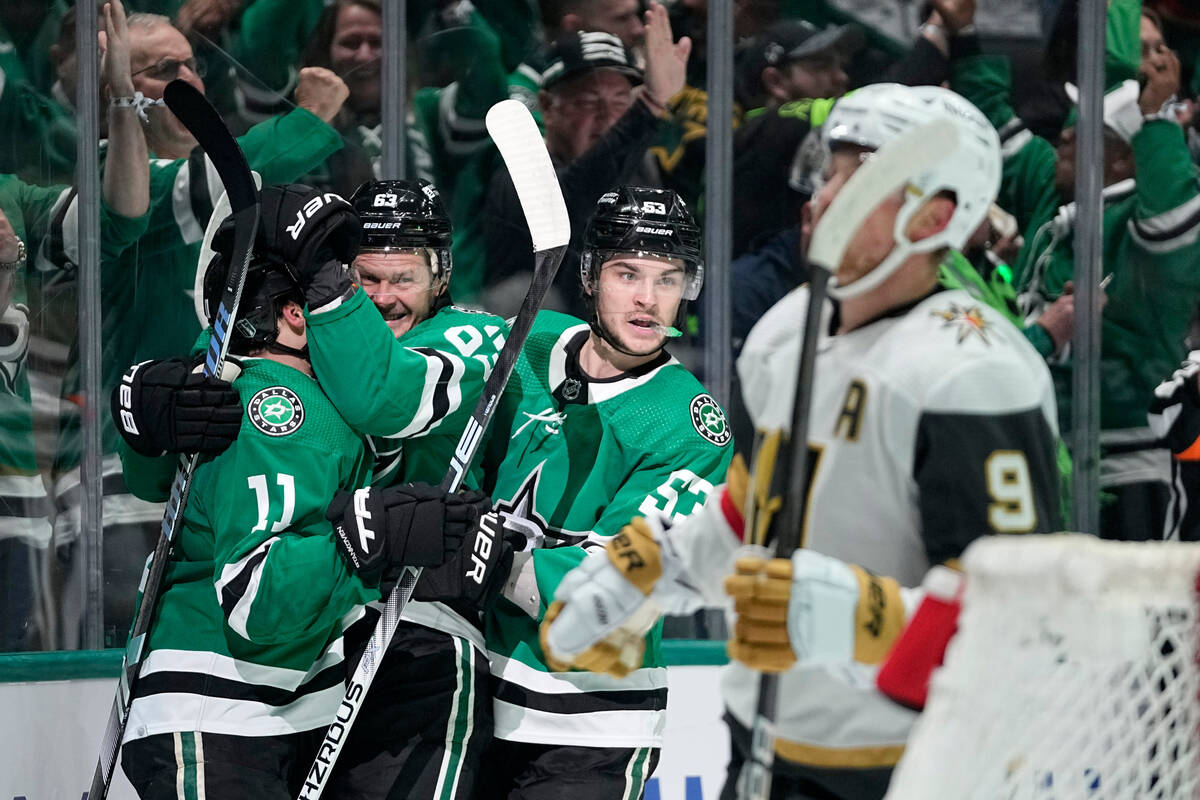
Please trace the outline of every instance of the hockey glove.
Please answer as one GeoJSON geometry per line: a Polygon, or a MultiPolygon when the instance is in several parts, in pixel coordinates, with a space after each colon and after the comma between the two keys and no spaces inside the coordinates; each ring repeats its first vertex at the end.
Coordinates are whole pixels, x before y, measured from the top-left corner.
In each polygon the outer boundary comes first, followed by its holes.
{"type": "MultiPolygon", "coordinates": [[[[331,260],[347,265],[354,259],[361,236],[361,224],[349,203],[337,193],[325,192],[303,184],[286,184],[264,187],[261,193],[261,224],[254,252],[290,266],[294,271],[302,287],[307,290],[318,272],[331,260]]],[[[219,226],[212,243],[213,250],[228,260],[232,245],[234,227],[229,218],[219,226]]]]}
{"type": "Polygon", "coordinates": [[[634,518],[601,550],[593,550],[560,583],[540,629],[541,644],[549,666],[557,671],[575,667],[622,677],[641,665],[645,634],[663,613],[689,613],[703,604],[699,593],[688,583],[684,563],[666,532],[670,529],[658,518],[634,518]]]}
{"type": "Polygon", "coordinates": [[[339,552],[348,565],[367,586],[380,588],[382,594],[388,594],[406,566],[429,567],[441,565],[460,549],[465,535],[477,526],[481,512],[491,506],[479,493],[446,494],[439,488],[421,482],[383,488],[363,488],[352,492],[338,491],[325,515],[333,524],[339,552]]]}
{"type": "Polygon", "coordinates": [[[200,453],[212,456],[221,453],[234,441],[240,430],[243,411],[239,396],[229,382],[195,372],[182,358],[162,361],[148,361],[135,365],[126,371],[111,397],[111,411],[118,430],[132,449],[145,456],[155,457],[164,453],[200,453]]]}
{"type": "Polygon", "coordinates": [[[440,567],[423,571],[414,591],[413,600],[462,603],[481,610],[489,608],[502,589],[512,567],[514,552],[513,544],[505,537],[502,520],[494,511],[481,516],[476,530],[464,539],[463,546],[440,567]]]}
{"type": "Polygon", "coordinates": [[[774,673],[786,670],[798,660],[808,662],[846,662],[852,660],[875,665],[885,657],[904,626],[907,612],[898,582],[873,575],[861,568],[810,550],[797,550],[790,559],[740,558],[736,564],[736,573],[725,580],[725,591],[733,598],[737,618],[728,648],[729,656],[757,670],[774,673]]]}

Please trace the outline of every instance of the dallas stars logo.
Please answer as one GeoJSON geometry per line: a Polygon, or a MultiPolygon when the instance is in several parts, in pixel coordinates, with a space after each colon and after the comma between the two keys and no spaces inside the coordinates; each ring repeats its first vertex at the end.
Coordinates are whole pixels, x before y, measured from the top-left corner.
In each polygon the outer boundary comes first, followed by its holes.
{"type": "Polygon", "coordinates": [[[303,423],[305,412],[299,397],[292,391],[282,386],[274,386],[259,391],[252,398],[247,407],[248,416],[252,424],[261,431],[270,436],[285,436],[297,430],[303,423]]]}
{"type": "Polygon", "coordinates": [[[988,325],[979,307],[962,308],[955,304],[951,304],[950,309],[930,312],[932,316],[938,317],[943,320],[943,327],[957,328],[957,343],[961,343],[969,336],[975,334],[986,344],[990,344],[987,333],[988,325]]]}
{"type": "Polygon", "coordinates": [[[494,503],[494,510],[501,518],[510,541],[516,538],[512,533],[524,538],[524,545],[515,548],[519,551],[577,545],[587,540],[587,534],[576,534],[552,527],[536,510],[537,489],[544,463],[542,461],[530,472],[514,495],[509,500],[499,500],[494,503]]]}
{"type": "Polygon", "coordinates": [[[705,439],[718,446],[724,446],[730,441],[732,434],[725,416],[721,408],[709,394],[699,394],[690,402],[690,416],[695,429],[705,439]]]}

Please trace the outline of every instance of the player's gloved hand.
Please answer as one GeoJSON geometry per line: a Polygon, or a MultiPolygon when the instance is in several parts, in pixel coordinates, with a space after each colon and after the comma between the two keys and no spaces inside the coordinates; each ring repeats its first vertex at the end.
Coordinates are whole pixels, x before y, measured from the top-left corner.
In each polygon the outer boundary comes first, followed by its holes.
{"type": "Polygon", "coordinates": [[[806,662],[843,662],[854,660],[873,665],[884,659],[905,624],[906,612],[899,585],[894,580],[873,575],[861,568],[810,550],[797,550],[790,559],[740,558],[736,564],[736,573],[725,580],[725,591],[733,598],[737,618],[728,648],[729,656],[765,673],[785,671],[798,660],[806,662]]]}
{"type": "Polygon", "coordinates": [[[575,667],[622,677],[641,665],[645,634],[663,613],[688,613],[703,604],[699,595],[688,582],[683,562],[666,533],[669,527],[659,519],[637,517],[613,537],[604,549],[592,550],[579,565],[565,575],[555,593],[555,599],[545,615],[540,632],[542,648],[550,667],[559,670],[575,667]]]}
{"type": "Polygon", "coordinates": [[[236,438],[240,430],[243,411],[240,399],[230,382],[196,372],[181,358],[161,361],[148,361],[135,365],[126,371],[111,397],[111,410],[117,429],[128,444],[138,453],[153,457],[165,453],[198,453],[214,455],[224,451],[236,438]]]}
{"type": "MultiPolygon", "coordinates": [[[[361,224],[349,203],[337,193],[325,192],[303,184],[265,186],[261,192],[261,219],[255,251],[292,269],[305,293],[310,307],[318,307],[348,289],[350,281],[345,269],[355,256],[361,236],[361,224]]],[[[219,226],[212,241],[212,248],[217,255],[229,260],[233,244],[234,225],[231,216],[219,226]]]]}
{"type": "Polygon", "coordinates": [[[442,564],[461,548],[464,537],[477,526],[481,512],[491,505],[477,493],[447,495],[439,488],[421,482],[382,488],[373,487],[359,489],[352,492],[338,491],[325,514],[333,524],[339,551],[349,568],[358,574],[365,585],[379,588],[386,596],[407,566],[430,567],[442,564]]]}
{"type": "Polygon", "coordinates": [[[464,539],[462,547],[441,566],[423,571],[413,593],[413,599],[424,601],[460,602],[481,610],[489,608],[503,587],[512,567],[514,552],[513,542],[506,537],[501,519],[495,512],[482,514],[477,528],[464,539]]]}

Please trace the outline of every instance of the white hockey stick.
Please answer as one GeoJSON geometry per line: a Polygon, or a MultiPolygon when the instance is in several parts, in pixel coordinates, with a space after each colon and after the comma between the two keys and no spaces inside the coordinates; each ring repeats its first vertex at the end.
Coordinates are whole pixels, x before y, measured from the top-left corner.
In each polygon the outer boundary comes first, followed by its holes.
{"type": "MultiPolygon", "coordinates": [[[[774,540],[776,557],[789,558],[798,545],[804,522],[809,471],[807,436],[816,347],[828,279],[840,264],[846,250],[864,222],[886,198],[909,185],[910,180],[954,148],[958,131],[942,123],[930,122],[905,133],[881,147],[848,179],[814,229],[807,260],[813,269],[809,287],[809,300],[801,346],[797,383],[789,434],[781,443],[771,481],[770,497],[782,497],[783,507],[772,515],[767,533],[768,541],[774,540]]],[[[751,733],[750,755],[739,781],[739,796],[745,800],[766,800],[770,799],[779,676],[765,672],[760,677],[757,709],[751,733]]],[[[746,518],[747,532],[757,530],[755,518],[759,509],[753,508],[746,518]]]]}
{"type": "MultiPolygon", "coordinates": [[[[560,264],[570,238],[570,223],[559,182],[539,131],[527,109],[519,101],[505,100],[490,108],[486,118],[487,127],[512,177],[535,248],[535,269],[531,285],[485,385],[480,398],[462,434],[441,487],[448,492],[458,489],[492,418],[538,310],[560,264]]],[[[401,611],[410,599],[422,570],[409,567],[390,594],[384,610],[348,685],[346,694],[310,768],[299,796],[300,800],[317,800],[324,790],[366,694],[398,625],[401,611]]]]}

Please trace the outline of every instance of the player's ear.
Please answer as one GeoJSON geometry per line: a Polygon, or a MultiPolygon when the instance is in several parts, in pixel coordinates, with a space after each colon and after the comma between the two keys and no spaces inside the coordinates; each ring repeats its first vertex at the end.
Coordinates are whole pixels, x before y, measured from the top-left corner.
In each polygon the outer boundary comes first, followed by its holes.
{"type": "Polygon", "coordinates": [[[939,194],[929,199],[918,209],[909,222],[906,233],[910,241],[916,242],[934,235],[944,230],[952,218],[956,205],[955,201],[952,196],[945,194],[939,194]]]}
{"type": "Polygon", "coordinates": [[[283,320],[293,332],[300,333],[305,329],[306,323],[303,313],[302,307],[295,301],[288,301],[282,307],[280,314],[283,320]]]}

